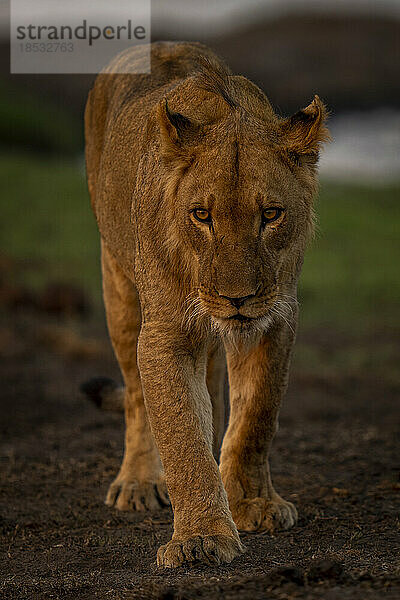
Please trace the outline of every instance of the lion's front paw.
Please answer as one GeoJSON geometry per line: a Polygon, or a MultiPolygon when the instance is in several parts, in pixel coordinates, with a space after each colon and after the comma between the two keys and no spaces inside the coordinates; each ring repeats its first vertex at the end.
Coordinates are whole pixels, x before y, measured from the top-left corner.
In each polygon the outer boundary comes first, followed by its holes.
{"type": "Polygon", "coordinates": [[[134,511],[157,510],[170,504],[165,480],[162,478],[156,481],[146,481],[142,482],[135,480],[128,480],[117,477],[110,486],[106,498],[105,503],[109,506],[115,506],[118,510],[125,511],[134,511]]]}
{"type": "Polygon", "coordinates": [[[272,533],[277,529],[288,529],[296,524],[298,517],[296,508],[292,503],[288,502],[278,496],[272,500],[261,498],[245,499],[237,503],[232,510],[232,515],[238,530],[251,532],[258,531],[260,532],[265,531],[272,533]]]}
{"type": "Polygon", "coordinates": [[[172,540],[159,548],[157,556],[157,564],[161,567],[173,568],[186,564],[201,563],[211,565],[223,563],[228,563],[245,551],[244,547],[237,538],[221,535],[210,535],[206,536],[197,536],[184,541],[172,540]]]}

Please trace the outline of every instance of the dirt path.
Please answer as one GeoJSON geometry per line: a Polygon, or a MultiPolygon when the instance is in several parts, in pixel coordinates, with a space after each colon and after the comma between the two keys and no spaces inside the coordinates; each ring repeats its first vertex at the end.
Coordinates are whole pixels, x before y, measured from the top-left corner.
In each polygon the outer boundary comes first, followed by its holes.
{"type": "Polygon", "coordinates": [[[330,600],[400,598],[400,583],[395,574],[399,555],[398,518],[399,514],[395,415],[398,410],[395,382],[380,380],[373,372],[332,377],[322,372],[307,373],[295,367],[273,450],[272,468],[277,489],[299,507],[300,519],[295,529],[276,535],[243,535],[248,552],[229,566],[162,571],[155,567],[156,548],[171,535],[171,515],[168,509],[154,514],[118,514],[102,504],[108,485],[119,465],[122,448],[123,424],[120,416],[100,412],[84,402],[77,390],[80,381],[97,374],[116,376],[117,372],[105,341],[87,346],[72,336],[69,341],[47,321],[7,316],[0,321],[2,457],[1,504],[1,599],[15,599],[157,598],[165,600],[199,598],[251,599],[266,598],[276,599],[303,598],[330,600]]]}

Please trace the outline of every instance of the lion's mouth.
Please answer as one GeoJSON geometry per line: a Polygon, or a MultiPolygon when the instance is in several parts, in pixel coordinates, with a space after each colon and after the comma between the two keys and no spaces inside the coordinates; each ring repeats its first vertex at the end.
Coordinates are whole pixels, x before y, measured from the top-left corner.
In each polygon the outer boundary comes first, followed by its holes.
{"type": "Polygon", "coordinates": [[[252,317],[248,317],[239,313],[236,314],[229,317],[228,318],[229,321],[236,321],[242,323],[248,323],[254,320],[253,319],[252,317]]]}
{"type": "Polygon", "coordinates": [[[236,313],[236,314],[222,318],[213,318],[213,319],[222,335],[232,336],[236,337],[253,335],[252,334],[266,330],[271,325],[271,320],[268,316],[256,317],[252,317],[246,316],[240,313],[236,313]]]}

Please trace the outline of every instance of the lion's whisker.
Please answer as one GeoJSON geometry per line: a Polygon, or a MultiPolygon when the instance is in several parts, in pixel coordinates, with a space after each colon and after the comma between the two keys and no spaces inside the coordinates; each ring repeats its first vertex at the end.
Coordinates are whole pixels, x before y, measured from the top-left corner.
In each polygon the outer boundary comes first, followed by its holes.
{"type": "Polygon", "coordinates": [[[271,309],[271,311],[280,317],[287,325],[293,334],[294,335],[295,335],[295,331],[293,327],[288,320],[284,314],[285,313],[280,312],[275,304],[271,309]]]}

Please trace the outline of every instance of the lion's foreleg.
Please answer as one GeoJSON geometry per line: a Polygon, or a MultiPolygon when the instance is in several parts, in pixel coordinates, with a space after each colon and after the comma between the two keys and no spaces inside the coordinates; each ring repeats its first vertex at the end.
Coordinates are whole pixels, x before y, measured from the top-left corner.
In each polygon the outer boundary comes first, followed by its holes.
{"type": "Polygon", "coordinates": [[[293,525],[297,518],[296,509],[292,504],[284,501],[274,490],[271,480],[268,461],[270,446],[276,431],[281,400],[286,388],[289,363],[293,336],[284,328],[277,326],[274,330],[264,334],[261,340],[251,347],[245,346],[237,350],[227,349],[227,356],[230,391],[230,422],[222,445],[220,469],[234,519],[238,529],[250,531],[259,530],[273,530],[275,525],[287,528],[293,525]]]}
{"type": "Polygon", "coordinates": [[[236,528],[231,516],[218,468],[212,453],[212,408],[206,385],[206,352],[190,347],[187,339],[173,338],[166,332],[165,323],[158,324],[146,321],[139,338],[138,358],[146,405],[151,425],[163,464],[169,493],[174,513],[174,532],[172,540],[158,551],[158,563],[163,566],[175,566],[200,559],[211,562],[228,561],[242,551],[236,528]]]}

